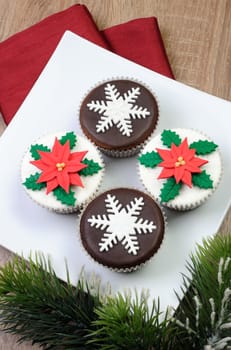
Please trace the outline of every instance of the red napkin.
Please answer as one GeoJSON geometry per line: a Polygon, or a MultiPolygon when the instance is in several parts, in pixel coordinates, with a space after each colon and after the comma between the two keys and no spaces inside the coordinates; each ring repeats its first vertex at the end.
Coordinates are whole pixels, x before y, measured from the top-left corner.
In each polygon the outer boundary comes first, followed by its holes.
{"type": "Polygon", "coordinates": [[[11,37],[0,44],[0,108],[7,125],[10,122],[45,66],[65,31],[69,30],[93,42],[122,56],[169,77],[173,78],[159,30],[156,18],[146,18],[134,20],[127,23],[118,25],[100,32],[97,28],[87,8],[83,5],[75,5],[65,10],[55,14],[45,19],[31,27],[11,37]]]}
{"type": "Polygon", "coordinates": [[[113,52],[137,63],[143,66],[170,78],[174,78],[168,60],[162,39],[157,20],[154,16],[147,18],[142,18],[133,20],[126,23],[114,26],[103,31],[105,37],[109,43],[110,47],[113,52]]]}

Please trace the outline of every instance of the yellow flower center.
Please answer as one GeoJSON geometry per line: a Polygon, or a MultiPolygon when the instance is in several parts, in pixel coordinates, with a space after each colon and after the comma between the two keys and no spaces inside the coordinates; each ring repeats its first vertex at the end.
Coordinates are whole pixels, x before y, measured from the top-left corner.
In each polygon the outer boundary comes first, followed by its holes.
{"type": "Polygon", "coordinates": [[[61,163],[57,163],[56,166],[58,171],[62,171],[65,167],[66,164],[63,162],[61,163]]]}
{"type": "Polygon", "coordinates": [[[175,167],[178,167],[186,164],[186,163],[183,157],[181,156],[179,156],[177,160],[177,162],[175,162],[175,167]]]}

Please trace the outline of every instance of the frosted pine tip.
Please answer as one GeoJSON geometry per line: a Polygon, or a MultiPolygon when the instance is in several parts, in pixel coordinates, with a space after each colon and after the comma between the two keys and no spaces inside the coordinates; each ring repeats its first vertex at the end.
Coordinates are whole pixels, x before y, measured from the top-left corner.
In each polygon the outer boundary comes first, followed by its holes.
{"type": "Polygon", "coordinates": [[[179,156],[177,160],[179,160],[175,163],[175,167],[178,167],[182,165],[185,165],[186,163],[183,157],[181,156],[179,156]]]}
{"type": "Polygon", "coordinates": [[[65,165],[65,163],[63,162],[61,163],[57,163],[56,166],[58,171],[62,171],[64,169],[65,165]]]}

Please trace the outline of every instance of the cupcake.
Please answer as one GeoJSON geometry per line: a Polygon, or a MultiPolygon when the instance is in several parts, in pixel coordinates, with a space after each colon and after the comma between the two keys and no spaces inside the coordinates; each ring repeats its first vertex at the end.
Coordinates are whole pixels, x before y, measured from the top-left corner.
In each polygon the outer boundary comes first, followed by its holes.
{"type": "Polygon", "coordinates": [[[28,194],[35,202],[48,209],[62,213],[67,213],[79,211],[86,202],[93,198],[99,187],[103,176],[103,162],[100,153],[95,146],[90,141],[83,137],[78,136],[73,132],[51,134],[41,138],[31,145],[25,154],[22,162],[21,171],[22,182],[25,189],[28,194]]]}
{"type": "Polygon", "coordinates": [[[163,240],[165,228],[165,220],[162,212],[158,204],[148,195],[139,190],[128,188],[114,188],[99,195],[86,206],[81,216],[79,225],[80,237],[83,246],[89,255],[97,262],[113,270],[121,272],[129,272],[137,269],[149,260],[158,250],[163,240]]]}
{"type": "Polygon", "coordinates": [[[210,139],[203,134],[195,130],[178,128],[178,129],[165,130],[160,134],[150,140],[146,145],[138,157],[139,163],[139,174],[144,186],[151,195],[162,204],[172,209],[181,210],[187,210],[197,207],[207,200],[217,187],[221,179],[222,165],[220,154],[218,150],[218,146],[210,139]]]}
{"type": "Polygon", "coordinates": [[[89,92],[83,101],[80,108],[79,117],[81,127],[85,135],[100,148],[101,151],[112,157],[126,157],[131,156],[139,152],[144,143],[153,132],[157,124],[159,114],[157,100],[148,88],[133,80],[111,80],[99,85],[89,92]]]}

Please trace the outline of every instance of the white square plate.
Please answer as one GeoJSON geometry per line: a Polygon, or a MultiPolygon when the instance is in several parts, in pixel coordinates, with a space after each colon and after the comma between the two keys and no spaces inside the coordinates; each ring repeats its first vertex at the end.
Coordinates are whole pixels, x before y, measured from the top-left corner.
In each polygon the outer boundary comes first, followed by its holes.
{"type": "MultiPolygon", "coordinates": [[[[185,272],[185,263],[191,251],[195,248],[196,242],[200,243],[203,237],[211,236],[216,232],[224,216],[229,203],[231,170],[230,162],[231,148],[230,134],[231,126],[231,106],[230,102],[209,95],[162,76],[116,55],[81,38],[70,32],[66,32],[49,62],[16,115],[0,139],[0,157],[1,161],[0,180],[0,207],[1,217],[0,244],[19,254],[23,253],[26,258],[31,252],[40,251],[50,255],[55,270],[60,277],[65,279],[65,259],[67,260],[71,281],[75,283],[83,266],[87,272],[94,272],[99,275],[103,283],[110,282],[113,291],[122,291],[126,288],[141,290],[149,288],[151,297],[160,297],[163,310],[167,305],[178,306],[174,290],[178,291],[181,283],[181,273],[185,272]],[[163,245],[157,255],[143,268],[131,274],[120,274],[109,270],[93,262],[82,249],[78,239],[76,215],[59,215],[48,211],[35,204],[26,194],[20,182],[20,164],[24,153],[31,143],[42,135],[56,131],[73,130],[80,133],[77,114],[80,103],[85,93],[98,82],[117,77],[127,77],[139,79],[151,87],[158,97],[160,108],[160,120],[157,132],[164,128],[183,127],[195,128],[206,133],[220,146],[224,167],[224,174],[220,186],[208,202],[195,210],[185,213],[178,213],[167,211],[168,227],[163,245]]],[[[105,157],[106,173],[102,189],[119,186],[133,186],[143,189],[136,173],[136,157],[118,160],[105,157]]]]}

